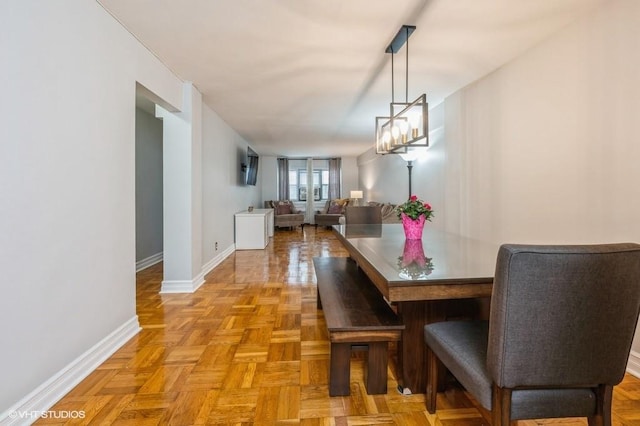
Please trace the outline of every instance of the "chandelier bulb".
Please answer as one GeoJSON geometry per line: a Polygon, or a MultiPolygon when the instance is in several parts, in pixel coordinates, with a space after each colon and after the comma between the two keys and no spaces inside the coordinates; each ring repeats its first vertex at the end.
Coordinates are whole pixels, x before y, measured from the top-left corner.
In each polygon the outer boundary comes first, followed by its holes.
{"type": "Polygon", "coordinates": [[[400,129],[396,126],[394,125],[391,130],[391,134],[395,142],[396,139],[397,140],[400,134],[400,129]]]}
{"type": "Polygon", "coordinates": [[[411,114],[408,119],[409,119],[410,124],[413,129],[418,129],[420,125],[420,116],[421,115],[413,113],[415,114],[411,114]]]}

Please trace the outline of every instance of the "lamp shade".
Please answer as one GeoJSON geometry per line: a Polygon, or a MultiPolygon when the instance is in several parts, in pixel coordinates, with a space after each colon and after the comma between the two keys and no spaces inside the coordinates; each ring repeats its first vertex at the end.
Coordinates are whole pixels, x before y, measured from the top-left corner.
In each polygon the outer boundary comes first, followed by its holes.
{"type": "Polygon", "coordinates": [[[363,191],[361,191],[355,190],[357,191],[350,191],[350,198],[357,199],[362,199],[363,197],[363,191]]]}

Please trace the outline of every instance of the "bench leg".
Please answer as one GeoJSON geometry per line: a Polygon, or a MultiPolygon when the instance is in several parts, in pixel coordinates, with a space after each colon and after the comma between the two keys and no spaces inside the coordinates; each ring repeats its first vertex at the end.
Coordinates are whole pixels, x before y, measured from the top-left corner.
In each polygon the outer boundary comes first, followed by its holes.
{"type": "Polygon", "coordinates": [[[365,379],[367,392],[369,394],[387,394],[387,377],[388,355],[388,342],[373,342],[368,345],[369,346],[365,379]]]}
{"type": "Polygon", "coordinates": [[[351,343],[331,343],[329,385],[329,396],[345,396],[350,395],[350,367],[351,347],[351,343]]]}

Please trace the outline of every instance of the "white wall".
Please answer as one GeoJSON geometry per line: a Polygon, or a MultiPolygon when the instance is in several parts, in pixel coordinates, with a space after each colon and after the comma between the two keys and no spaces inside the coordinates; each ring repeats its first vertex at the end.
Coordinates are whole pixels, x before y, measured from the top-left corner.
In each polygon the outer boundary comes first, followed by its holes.
{"type": "Polygon", "coordinates": [[[261,196],[262,192],[264,159],[260,156],[259,177],[256,186],[247,186],[242,183],[243,177],[241,170],[241,163],[246,162],[246,154],[248,143],[232,129],[212,110],[208,106],[203,104],[202,109],[203,124],[202,129],[202,185],[203,191],[202,214],[203,227],[202,240],[202,257],[204,266],[208,264],[223,252],[233,250],[234,244],[234,214],[247,209],[251,205],[257,208],[262,208],[261,196]],[[217,241],[218,249],[214,249],[217,241]]]}
{"type": "MultiPolygon", "coordinates": [[[[413,192],[430,201],[436,210],[435,223],[444,228],[489,241],[556,242],[640,241],[640,229],[636,219],[640,214],[640,166],[640,146],[637,142],[637,112],[640,108],[640,59],[635,53],[635,42],[640,35],[640,2],[618,0],[612,2],[498,70],[452,95],[430,111],[431,144],[425,160],[418,161],[413,170],[413,192]]],[[[360,181],[367,191],[370,199],[396,201],[401,198],[398,188],[407,186],[406,164],[397,156],[377,156],[369,151],[359,157],[360,181]]]]}
{"type": "Polygon", "coordinates": [[[342,157],[341,160],[342,173],[341,188],[341,193],[343,198],[350,198],[350,191],[362,189],[359,186],[358,176],[358,172],[357,157],[342,157]]]}
{"type": "Polygon", "coordinates": [[[174,135],[175,145],[185,147],[169,157],[182,159],[177,170],[185,193],[180,225],[186,220],[187,256],[175,269],[193,284],[234,249],[234,213],[260,203],[261,188],[241,185],[240,163],[245,160],[247,143],[200,100],[201,96],[191,84],[181,82],[95,2],[65,0],[64,6],[34,1],[1,2],[0,19],[2,26],[3,56],[9,63],[0,68],[2,91],[11,101],[1,103],[0,115],[4,141],[0,145],[0,185],[3,201],[0,210],[0,266],[10,287],[0,302],[0,334],[8,337],[0,354],[0,373],[6,386],[0,387],[0,422],[11,407],[45,409],[138,330],[135,302],[135,97],[137,83],[169,112],[161,112],[166,127],[167,121],[185,123],[164,129],[165,137],[174,135]]]}
{"type": "MultiPolygon", "coordinates": [[[[431,202],[435,210],[434,225],[472,237],[494,242],[547,243],[586,243],[628,241],[640,242],[640,227],[637,220],[640,215],[640,147],[637,128],[640,103],[640,58],[637,54],[637,42],[640,38],[640,2],[632,0],[615,0],[539,45],[507,65],[448,97],[443,104],[443,129],[430,150],[428,161],[414,167],[414,192],[431,202]]],[[[383,158],[369,160],[370,154],[359,157],[362,181],[370,186],[376,198],[394,199],[391,182],[400,182],[399,159],[383,158]]],[[[640,339],[636,338],[634,351],[640,351],[640,339]]]]}
{"type": "Polygon", "coordinates": [[[136,79],[179,109],[182,84],[94,1],[66,0],[62,3],[30,0],[0,1],[0,24],[3,64],[0,68],[0,88],[5,100],[0,105],[0,127],[3,133],[0,148],[0,236],[0,267],[4,292],[0,302],[0,334],[4,339],[0,354],[0,412],[8,409],[108,336],[125,327],[124,338],[138,331],[135,304],[135,88],[136,79]]]}
{"type": "Polygon", "coordinates": [[[446,102],[447,125],[445,129],[447,143],[460,145],[464,151],[461,156],[467,165],[463,183],[467,195],[459,207],[466,222],[461,224],[461,232],[472,236],[493,241],[560,242],[640,241],[640,226],[636,225],[640,212],[640,166],[640,147],[637,141],[637,120],[640,109],[640,58],[636,53],[636,42],[640,37],[640,2],[623,0],[610,2],[597,13],[579,22],[501,69],[450,97],[446,102]],[[454,133],[455,139],[449,137],[449,124],[462,131],[454,133]]]}
{"type": "Polygon", "coordinates": [[[202,179],[201,169],[202,141],[201,135],[202,119],[202,96],[190,82],[184,82],[183,87],[183,108],[181,112],[172,113],[156,105],[156,116],[162,118],[163,124],[163,230],[164,244],[162,292],[193,292],[204,282],[202,270],[202,179]]]}

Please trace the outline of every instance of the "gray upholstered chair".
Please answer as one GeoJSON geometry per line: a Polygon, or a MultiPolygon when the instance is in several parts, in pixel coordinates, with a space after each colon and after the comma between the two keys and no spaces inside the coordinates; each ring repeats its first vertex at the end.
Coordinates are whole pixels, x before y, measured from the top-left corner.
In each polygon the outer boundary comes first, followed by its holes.
{"type": "Polygon", "coordinates": [[[351,206],[347,205],[345,209],[345,225],[356,224],[381,224],[382,222],[381,206],[351,206]]]}
{"type": "Polygon", "coordinates": [[[511,421],[519,419],[569,417],[587,417],[590,425],[610,425],[613,386],[619,383],[624,376],[640,308],[640,245],[626,243],[588,246],[540,246],[502,245],[498,254],[489,321],[454,321],[425,325],[425,339],[427,346],[428,379],[426,401],[428,412],[435,413],[438,363],[442,362],[474,398],[485,408],[492,411],[493,426],[508,425],[511,421]]]}
{"type": "Polygon", "coordinates": [[[347,199],[336,199],[332,200],[327,200],[323,209],[315,214],[314,219],[316,227],[319,226],[329,227],[333,225],[341,224],[344,219],[344,210],[350,200],[347,199]]]}
{"type": "Polygon", "coordinates": [[[274,226],[278,228],[283,228],[285,227],[293,229],[300,225],[304,230],[304,225],[305,215],[303,211],[298,210],[290,200],[272,200],[264,202],[265,208],[274,208],[274,226]]]}

